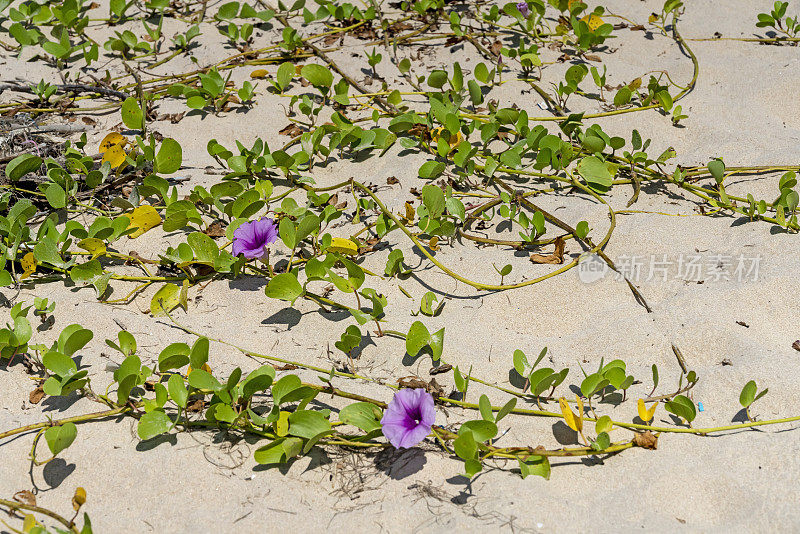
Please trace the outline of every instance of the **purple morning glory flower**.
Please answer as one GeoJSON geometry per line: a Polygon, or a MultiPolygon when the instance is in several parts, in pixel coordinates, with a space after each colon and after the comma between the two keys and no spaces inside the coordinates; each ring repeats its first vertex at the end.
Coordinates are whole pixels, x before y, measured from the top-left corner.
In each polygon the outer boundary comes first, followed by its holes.
{"type": "Polygon", "coordinates": [[[388,406],[381,420],[383,433],[395,448],[410,448],[421,442],[430,432],[435,420],[435,412],[433,396],[422,389],[402,389],[397,391],[388,406]]]}
{"type": "Polygon", "coordinates": [[[527,2],[520,2],[516,4],[516,6],[519,12],[526,18],[530,15],[530,10],[528,5],[527,2]]]}
{"type": "Polygon", "coordinates": [[[275,223],[272,219],[265,217],[260,218],[260,219],[244,223],[237,228],[234,232],[234,236],[232,250],[234,257],[242,254],[249,259],[263,259],[268,255],[267,245],[277,240],[278,236],[278,230],[275,223]]]}

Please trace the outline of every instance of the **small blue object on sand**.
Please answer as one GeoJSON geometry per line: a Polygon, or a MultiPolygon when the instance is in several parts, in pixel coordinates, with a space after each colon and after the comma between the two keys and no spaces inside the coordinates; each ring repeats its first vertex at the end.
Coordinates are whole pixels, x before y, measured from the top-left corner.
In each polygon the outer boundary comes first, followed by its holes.
{"type": "Polygon", "coordinates": [[[704,411],[704,407],[702,402],[698,402],[698,408],[700,412],[702,412],[704,411]]]}

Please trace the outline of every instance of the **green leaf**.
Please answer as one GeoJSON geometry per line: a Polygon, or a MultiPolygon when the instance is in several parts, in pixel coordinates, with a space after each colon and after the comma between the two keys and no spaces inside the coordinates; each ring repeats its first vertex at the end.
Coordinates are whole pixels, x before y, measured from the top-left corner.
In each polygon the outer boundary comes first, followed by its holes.
{"type": "Polygon", "coordinates": [[[273,382],[275,377],[275,369],[269,365],[264,365],[249,373],[244,382],[242,388],[242,395],[246,398],[252,397],[255,393],[269,389],[273,382]]]}
{"type": "Polygon", "coordinates": [[[169,345],[162,350],[158,357],[159,371],[163,373],[164,372],[173,369],[178,369],[190,363],[189,352],[190,354],[190,347],[185,343],[177,342],[169,345]]]}
{"type": "Polygon", "coordinates": [[[317,88],[326,94],[333,83],[333,76],[329,69],[317,64],[305,64],[301,70],[301,75],[317,88]]]}
{"type": "Polygon", "coordinates": [[[456,455],[464,460],[469,460],[474,459],[477,453],[477,444],[473,436],[472,432],[467,429],[463,432],[460,431],[458,436],[453,443],[454,451],[456,455]]]}
{"type": "Polygon", "coordinates": [[[187,403],[188,395],[188,391],[185,385],[184,380],[179,374],[172,374],[168,381],[168,389],[170,398],[181,408],[185,408],[187,403]]]}
{"type": "Polygon", "coordinates": [[[49,205],[55,209],[61,209],[65,207],[67,202],[67,194],[61,186],[55,183],[50,183],[45,187],[44,193],[49,205]]]}
{"type": "Polygon", "coordinates": [[[497,426],[494,422],[483,420],[474,420],[463,423],[459,430],[459,435],[464,431],[470,431],[476,441],[481,442],[494,438],[497,434],[498,430],[497,426]]]}
{"type": "Polygon", "coordinates": [[[71,324],[64,328],[58,338],[58,350],[69,357],[82,348],[93,338],[93,331],[83,328],[78,324],[71,324]]]}
{"type": "Polygon", "coordinates": [[[522,478],[524,479],[531,475],[540,476],[549,481],[551,470],[551,465],[547,456],[535,456],[530,456],[524,460],[518,457],[518,461],[522,478]]]}
{"type": "Polygon", "coordinates": [[[512,412],[516,405],[517,399],[512,397],[498,412],[495,421],[498,422],[507,415],[512,412]]]}
{"type": "Polygon", "coordinates": [[[406,351],[412,358],[417,356],[422,349],[424,347],[430,343],[430,333],[423,323],[419,321],[415,321],[411,326],[406,337],[406,351]]]}
{"type": "Polygon", "coordinates": [[[443,172],[445,168],[445,164],[443,162],[435,161],[426,161],[420,168],[418,172],[420,177],[426,179],[430,179],[438,177],[443,172]]]}
{"type": "Polygon", "coordinates": [[[479,399],[479,410],[482,418],[486,421],[490,422],[494,422],[494,416],[492,410],[491,404],[489,399],[486,395],[482,395],[479,399]]]}
{"type": "Polygon", "coordinates": [[[45,354],[42,359],[42,362],[47,370],[60,377],[67,377],[73,375],[77,370],[77,366],[73,359],[59,352],[51,351],[45,354]]]}
{"type": "Polygon", "coordinates": [[[581,159],[577,166],[578,173],[591,185],[595,188],[604,192],[611,188],[613,181],[613,175],[609,170],[606,162],[595,156],[589,156],[581,159]]]}
{"type": "Polygon", "coordinates": [[[431,72],[428,78],[427,83],[432,87],[439,89],[444,86],[448,79],[447,72],[442,70],[435,70],[431,72]]]}
{"type": "Polygon", "coordinates": [[[77,426],[73,423],[69,422],[62,425],[51,427],[46,430],[44,435],[51,453],[55,456],[70,446],[74,441],[77,435],[77,426]]]}
{"type": "Polygon", "coordinates": [[[189,385],[197,389],[216,391],[220,390],[222,386],[218,380],[205,370],[199,369],[192,369],[188,376],[188,381],[189,385]]]}
{"type": "Polygon", "coordinates": [[[291,302],[292,303],[304,293],[302,286],[294,273],[289,272],[279,274],[273,277],[265,288],[265,294],[269,297],[291,302]]]}
{"type": "Polygon", "coordinates": [[[614,97],[613,104],[618,107],[629,103],[632,96],[632,92],[630,88],[626,86],[624,86],[618,90],[614,97]]]}
{"type": "Polygon", "coordinates": [[[331,430],[331,424],[322,413],[316,411],[306,410],[301,410],[293,413],[289,416],[289,434],[308,439],[312,439],[320,434],[331,430]]]}
{"type": "Polygon", "coordinates": [[[696,409],[693,402],[687,397],[683,395],[678,395],[671,400],[665,403],[665,409],[677,416],[684,419],[690,424],[696,416],[696,409]]]}
{"type": "Polygon", "coordinates": [[[182,163],[182,149],[180,144],[175,140],[171,138],[165,138],[162,142],[159,150],[155,158],[155,168],[157,173],[164,174],[172,174],[179,170],[182,163]]]}
{"type": "Polygon", "coordinates": [[[610,417],[606,415],[600,417],[595,424],[595,430],[598,434],[601,433],[606,433],[611,431],[613,425],[612,421],[610,417]]]}
{"type": "Polygon", "coordinates": [[[147,440],[167,432],[172,427],[172,422],[163,409],[156,409],[142,415],[137,426],[137,433],[141,440],[147,440]]]}
{"type": "Polygon", "coordinates": [[[721,183],[724,177],[725,166],[721,159],[714,159],[709,162],[707,166],[708,170],[711,174],[713,178],[718,182],[716,183],[721,183]]]}
{"type": "Polygon", "coordinates": [[[133,97],[128,97],[123,103],[121,110],[122,120],[127,128],[135,130],[141,130],[143,125],[143,114],[138,101],[133,97]]]}
{"type": "Polygon", "coordinates": [[[525,377],[526,370],[529,366],[526,356],[522,350],[516,349],[513,355],[513,365],[515,370],[520,376],[525,377]]]}
{"type": "Polygon", "coordinates": [[[282,92],[286,89],[291,82],[295,72],[295,68],[293,64],[287,61],[282,64],[278,69],[276,77],[277,84],[282,92]]]}
{"type": "Polygon", "coordinates": [[[200,369],[208,362],[209,346],[209,340],[205,337],[199,337],[193,345],[189,354],[190,365],[194,369],[200,369]]]}
{"type": "Polygon", "coordinates": [[[747,408],[755,401],[757,390],[757,386],[755,381],[751,380],[745,385],[740,394],[739,401],[743,408],[747,408]]]}
{"type": "Polygon", "coordinates": [[[344,407],[339,414],[339,420],[345,423],[356,427],[366,432],[370,432],[381,427],[379,419],[382,415],[380,408],[368,402],[358,402],[344,407]]]}

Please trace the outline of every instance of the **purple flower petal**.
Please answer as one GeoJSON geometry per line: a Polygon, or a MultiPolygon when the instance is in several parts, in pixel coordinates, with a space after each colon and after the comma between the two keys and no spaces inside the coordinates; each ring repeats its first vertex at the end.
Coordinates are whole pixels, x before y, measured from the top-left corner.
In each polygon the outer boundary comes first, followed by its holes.
{"type": "Polygon", "coordinates": [[[397,392],[388,406],[381,421],[383,432],[392,445],[398,448],[410,448],[422,441],[430,432],[435,420],[435,410],[433,398],[429,393],[422,389],[402,389],[397,392]]]}
{"type": "Polygon", "coordinates": [[[267,245],[277,240],[278,236],[277,226],[273,220],[263,216],[262,218],[244,223],[237,228],[234,232],[234,236],[232,250],[233,256],[243,255],[249,259],[264,258],[267,253],[267,245]]]}

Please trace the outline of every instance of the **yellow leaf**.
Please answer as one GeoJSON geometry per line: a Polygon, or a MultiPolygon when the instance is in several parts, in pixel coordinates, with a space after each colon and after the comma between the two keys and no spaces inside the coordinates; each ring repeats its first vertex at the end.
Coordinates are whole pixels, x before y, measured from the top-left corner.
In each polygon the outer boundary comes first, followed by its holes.
{"type": "Polygon", "coordinates": [[[104,242],[100,239],[96,238],[86,238],[77,243],[78,247],[83,249],[92,254],[92,259],[106,254],[106,246],[104,242]]]}
{"type": "Polygon", "coordinates": [[[578,413],[576,421],[578,427],[578,431],[582,431],[582,427],[584,412],[584,406],[582,398],[576,394],[576,399],[578,407],[578,413]]]}
{"type": "Polygon", "coordinates": [[[160,216],[156,210],[151,205],[142,205],[134,209],[130,217],[129,229],[135,228],[137,229],[128,236],[131,238],[137,238],[152,228],[159,225],[162,221],[160,216]]]}
{"type": "Polygon", "coordinates": [[[256,79],[266,78],[269,72],[265,69],[258,69],[251,72],[250,75],[251,78],[256,79]]]}
{"type": "Polygon", "coordinates": [[[36,527],[40,525],[32,514],[27,514],[24,519],[22,528],[24,533],[28,533],[32,531],[36,527]]]}
{"type": "Polygon", "coordinates": [[[116,168],[120,166],[125,162],[126,158],[126,154],[122,145],[113,145],[103,152],[102,162],[108,162],[111,168],[116,168]]]}
{"type": "Polygon", "coordinates": [[[642,79],[641,78],[637,78],[633,80],[628,84],[628,88],[632,91],[636,91],[641,87],[642,83],[642,79]]]}
{"type": "Polygon", "coordinates": [[[36,261],[32,252],[26,253],[21,260],[21,265],[23,269],[23,273],[20,277],[21,280],[25,279],[29,277],[36,272],[36,261]]]}
{"type": "Polygon", "coordinates": [[[118,132],[111,132],[103,138],[100,144],[99,150],[102,154],[111,148],[111,147],[116,146],[124,146],[127,144],[127,140],[118,132]]]}
{"type": "Polygon", "coordinates": [[[289,417],[290,413],[286,411],[281,411],[279,415],[279,419],[276,423],[276,434],[280,437],[286,436],[288,434],[289,424],[289,417]]]}
{"type": "Polygon", "coordinates": [[[179,286],[172,284],[166,284],[159,289],[154,295],[151,300],[150,311],[154,317],[165,316],[176,307],[180,305],[180,298],[179,296],[180,290],[179,286]]]}
{"type": "MultiPolygon", "coordinates": [[[[462,140],[462,136],[459,130],[455,135],[451,135],[448,140],[448,144],[451,150],[455,148],[462,140]]],[[[432,131],[432,136],[433,144],[435,144],[444,132],[444,128],[440,127],[432,131]]]]}
{"type": "Polygon", "coordinates": [[[604,24],[604,21],[598,16],[594,14],[590,14],[585,16],[580,20],[586,23],[589,28],[592,32],[604,24]]]}
{"type": "Polygon", "coordinates": [[[650,23],[656,22],[658,20],[658,16],[654,13],[649,16],[648,21],[650,23]]]}
{"type": "Polygon", "coordinates": [[[648,422],[652,420],[654,416],[654,413],[659,403],[654,403],[648,410],[646,407],[643,399],[639,399],[637,403],[638,414],[640,419],[646,422],[648,422]]]}
{"type": "Polygon", "coordinates": [[[75,491],[72,501],[73,507],[76,513],[86,501],[86,490],[82,487],[78,487],[75,491]]]}
{"type": "Polygon", "coordinates": [[[561,408],[564,419],[567,425],[573,430],[577,432],[579,431],[579,428],[576,416],[568,405],[566,399],[562,396],[559,400],[559,404],[561,408]]]}
{"type": "Polygon", "coordinates": [[[439,246],[438,245],[439,239],[437,236],[433,236],[429,241],[428,245],[431,250],[433,251],[437,251],[439,250],[439,246]]]}
{"type": "Polygon", "coordinates": [[[410,202],[405,202],[405,208],[406,214],[401,218],[408,224],[412,223],[415,217],[415,212],[414,208],[410,202]]]}
{"type": "MultiPolygon", "coordinates": [[[[213,374],[212,370],[208,364],[204,363],[201,369],[209,373],[209,374],[213,374]]],[[[190,364],[187,369],[187,374],[186,372],[187,377],[192,371],[192,368],[190,364]]]]}
{"type": "Polygon", "coordinates": [[[349,239],[344,238],[334,237],[330,246],[328,250],[335,253],[343,253],[349,255],[358,255],[358,247],[356,243],[349,239]]]}

